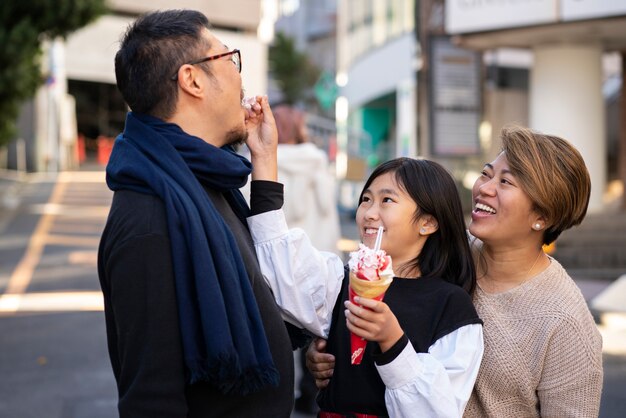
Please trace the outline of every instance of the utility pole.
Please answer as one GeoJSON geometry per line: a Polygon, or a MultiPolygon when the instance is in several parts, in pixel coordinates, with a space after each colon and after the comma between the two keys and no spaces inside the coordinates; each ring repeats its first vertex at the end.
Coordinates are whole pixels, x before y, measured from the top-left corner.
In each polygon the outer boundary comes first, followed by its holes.
{"type": "Polygon", "coordinates": [[[619,152],[617,160],[617,172],[623,185],[622,192],[622,202],[621,209],[626,212],[626,51],[622,51],[622,91],[620,103],[620,128],[618,137],[619,141],[618,146],[619,152]]]}
{"type": "Polygon", "coordinates": [[[429,85],[431,66],[431,37],[434,35],[440,35],[445,33],[444,26],[445,3],[441,0],[421,0],[416,2],[415,20],[417,41],[421,48],[421,61],[417,75],[417,102],[418,116],[417,121],[418,125],[417,129],[418,143],[417,151],[420,156],[430,158],[432,152],[430,138],[431,134],[430,129],[430,102],[431,86],[429,85]]]}

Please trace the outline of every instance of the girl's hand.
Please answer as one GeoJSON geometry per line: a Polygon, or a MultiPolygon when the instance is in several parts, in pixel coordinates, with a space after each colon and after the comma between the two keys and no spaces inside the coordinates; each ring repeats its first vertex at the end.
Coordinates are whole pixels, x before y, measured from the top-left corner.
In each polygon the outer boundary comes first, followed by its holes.
{"type": "Polygon", "coordinates": [[[310,344],[306,354],[306,367],[315,379],[315,382],[318,389],[323,389],[328,386],[330,378],[332,377],[335,365],[335,357],[331,354],[325,353],[327,340],[321,338],[317,338],[310,344]]]}
{"type": "Polygon", "coordinates": [[[358,305],[346,300],[345,305],[347,309],[345,311],[347,326],[351,332],[369,341],[374,341],[378,342],[382,352],[386,352],[402,337],[404,333],[398,322],[396,317],[385,302],[356,296],[354,300],[358,305]]]}
{"type": "Polygon", "coordinates": [[[248,134],[248,138],[246,142],[251,154],[251,160],[253,167],[252,176],[252,180],[262,180],[277,181],[277,150],[278,136],[275,121],[268,100],[267,96],[255,96],[254,98],[250,98],[245,107],[246,113],[246,117],[245,121],[248,134]]]}

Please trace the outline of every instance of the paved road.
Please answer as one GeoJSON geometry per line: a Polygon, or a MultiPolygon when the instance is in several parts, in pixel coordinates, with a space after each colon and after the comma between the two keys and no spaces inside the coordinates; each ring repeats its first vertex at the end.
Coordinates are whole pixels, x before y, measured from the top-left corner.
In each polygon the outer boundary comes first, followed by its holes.
{"type": "MultiPolygon", "coordinates": [[[[0,201],[0,336],[0,418],[101,418],[116,417],[116,389],[107,353],[102,301],[96,270],[97,247],[111,200],[111,193],[104,184],[104,172],[74,172],[57,176],[33,175],[19,189],[19,194],[13,189],[4,210],[0,201]]],[[[292,418],[308,418],[312,416],[294,413],[292,418]]]]}
{"type": "Polygon", "coordinates": [[[116,391],[107,355],[101,296],[95,270],[97,244],[108,211],[111,195],[103,182],[103,172],[64,173],[57,177],[32,177],[19,191],[19,206],[15,212],[2,214],[0,236],[0,366],[0,416],[22,418],[88,417],[93,418],[116,416],[116,391]]]}
{"type": "MultiPolygon", "coordinates": [[[[97,243],[104,224],[111,196],[103,181],[103,172],[77,172],[51,176],[30,176],[19,190],[14,212],[0,211],[0,336],[0,417],[15,418],[102,418],[116,416],[116,392],[107,354],[101,296],[95,268],[97,243]]],[[[601,418],[623,417],[626,409],[626,326],[620,317],[610,325],[601,327],[605,340],[605,385],[601,418]]],[[[579,280],[584,293],[591,297],[603,290],[606,284],[579,280]]],[[[350,219],[344,219],[344,235],[354,239],[355,228],[350,219]]],[[[293,418],[311,417],[294,413],[293,418]]]]}

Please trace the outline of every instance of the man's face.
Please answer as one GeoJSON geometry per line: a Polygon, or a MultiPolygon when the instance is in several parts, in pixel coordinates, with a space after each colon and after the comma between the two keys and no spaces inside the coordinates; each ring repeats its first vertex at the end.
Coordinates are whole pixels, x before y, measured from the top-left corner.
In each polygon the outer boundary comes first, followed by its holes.
{"type": "MultiPolygon", "coordinates": [[[[207,115],[207,123],[211,123],[216,142],[223,145],[241,143],[245,141],[248,135],[245,124],[245,110],[241,103],[243,98],[242,80],[238,69],[233,60],[232,54],[215,60],[207,61],[212,76],[205,75],[209,80],[209,88],[206,93],[203,104],[207,115]]],[[[206,56],[221,54],[231,50],[209,31],[205,29],[203,35],[211,47],[205,52],[206,56]]]]}

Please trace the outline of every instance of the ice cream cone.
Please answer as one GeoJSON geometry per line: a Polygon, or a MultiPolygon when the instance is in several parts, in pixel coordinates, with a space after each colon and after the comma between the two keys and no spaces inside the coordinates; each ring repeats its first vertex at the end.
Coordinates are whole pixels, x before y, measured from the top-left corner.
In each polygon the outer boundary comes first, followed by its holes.
{"type": "MultiPolygon", "coordinates": [[[[349,277],[349,296],[350,302],[354,303],[354,297],[359,296],[377,300],[379,301],[383,299],[385,293],[392,281],[392,277],[385,279],[373,281],[365,280],[357,278],[355,273],[351,271],[349,277]]],[[[363,357],[367,341],[360,337],[352,333],[351,334],[351,364],[356,365],[360,364],[363,357]]]]}

